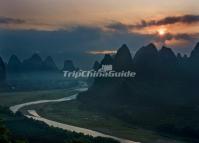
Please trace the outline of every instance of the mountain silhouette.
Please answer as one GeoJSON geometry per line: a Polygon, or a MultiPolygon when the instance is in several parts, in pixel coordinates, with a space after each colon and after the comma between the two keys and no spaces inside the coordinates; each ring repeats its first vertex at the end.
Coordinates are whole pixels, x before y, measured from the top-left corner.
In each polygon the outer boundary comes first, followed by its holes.
{"type": "Polygon", "coordinates": [[[113,116],[121,121],[125,122],[134,126],[155,131],[181,137],[185,137],[189,138],[191,142],[199,142],[199,129],[198,104],[199,98],[198,93],[199,71],[199,42],[192,52],[190,57],[184,56],[180,54],[175,55],[172,49],[163,46],[159,51],[154,44],[150,44],[138,50],[132,60],[128,49],[126,45],[122,46],[118,51],[114,58],[114,66],[117,70],[134,68],[131,70],[136,72],[136,76],[134,79],[128,78],[95,78],[93,84],[86,92],[80,93],[77,100],[79,101],[80,107],[90,111],[104,113],[113,116]]]}
{"type": "Polygon", "coordinates": [[[44,70],[47,71],[58,71],[58,69],[52,57],[50,56],[49,56],[44,60],[43,64],[44,66],[44,70]]]}
{"type": "Polygon", "coordinates": [[[22,66],[22,70],[23,68],[24,72],[33,72],[37,71],[35,72],[44,71],[57,71],[58,69],[52,57],[49,56],[43,61],[39,54],[33,54],[31,57],[23,61],[22,66]]]}
{"type": "Polygon", "coordinates": [[[124,70],[125,71],[132,70],[133,68],[133,62],[131,54],[129,50],[129,49],[125,43],[123,46],[122,44],[122,47],[118,49],[117,53],[114,57],[114,62],[113,67],[115,71],[120,71],[124,70]]]}
{"type": "Polygon", "coordinates": [[[22,69],[22,64],[18,57],[16,55],[12,55],[9,60],[7,66],[7,70],[9,73],[13,72],[17,73],[22,71],[21,67],[22,69]]]}
{"type": "Polygon", "coordinates": [[[72,61],[70,60],[65,60],[63,69],[61,70],[66,71],[73,71],[77,70],[74,65],[72,61]]]}
{"type": "Polygon", "coordinates": [[[1,57],[0,58],[0,84],[4,84],[6,79],[6,70],[5,65],[1,57]]]}
{"type": "Polygon", "coordinates": [[[160,50],[158,54],[159,54],[159,63],[158,70],[160,78],[162,79],[162,78],[166,80],[173,79],[175,78],[177,73],[176,74],[177,70],[177,58],[173,51],[171,49],[164,46],[160,49],[160,50]]]}
{"type": "Polygon", "coordinates": [[[110,56],[112,55],[106,54],[105,55],[101,62],[101,65],[113,65],[113,58],[110,56]]]}
{"type": "Polygon", "coordinates": [[[179,61],[183,60],[183,58],[181,54],[179,53],[178,52],[176,59],[177,57],[178,62],[179,61]]]}
{"type": "Polygon", "coordinates": [[[152,43],[148,45],[139,49],[136,53],[133,60],[135,68],[135,70],[137,73],[138,78],[144,78],[144,79],[148,78],[152,78],[152,80],[157,73],[158,59],[158,51],[154,44],[153,45],[152,43]]]}
{"type": "Polygon", "coordinates": [[[199,42],[198,42],[193,50],[192,50],[189,61],[189,74],[193,76],[191,77],[196,80],[198,80],[199,78],[199,63],[198,65],[199,59],[199,42]]]}
{"type": "Polygon", "coordinates": [[[23,69],[26,71],[34,72],[35,71],[39,71],[43,70],[43,62],[41,57],[37,54],[33,54],[30,58],[23,61],[23,69]]]}
{"type": "Polygon", "coordinates": [[[160,60],[162,60],[164,62],[171,64],[171,63],[175,63],[176,61],[176,57],[174,53],[171,49],[172,48],[168,48],[164,46],[160,49],[159,54],[160,60]]]}
{"type": "Polygon", "coordinates": [[[191,54],[190,59],[194,61],[194,60],[198,60],[199,58],[199,42],[198,42],[195,47],[192,51],[191,54]]]}
{"type": "Polygon", "coordinates": [[[96,71],[98,71],[99,70],[101,66],[99,62],[97,61],[95,61],[92,69],[96,71]]]}
{"type": "MultiPolygon", "coordinates": [[[[88,98],[93,98],[89,96],[96,96],[95,100],[105,102],[106,98],[113,99],[114,97],[114,101],[106,101],[109,103],[114,104],[116,103],[111,103],[118,99],[117,103],[125,99],[124,104],[125,103],[129,102],[128,98],[132,98],[131,100],[138,102],[147,102],[144,100],[151,100],[149,97],[153,96],[153,94],[163,94],[167,89],[169,87],[172,95],[178,93],[185,94],[180,92],[176,83],[181,83],[183,86],[190,82],[190,85],[196,85],[198,82],[199,72],[194,72],[198,70],[197,69],[199,60],[199,44],[197,44],[192,53],[190,58],[185,55],[183,56],[180,54],[175,55],[171,48],[168,48],[164,46],[159,50],[152,43],[139,49],[132,60],[128,47],[124,45],[120,48],[116,54],[113,59],[114,68],[118,70],[130,70],[136,72],[136,76],[134,80],[129,80],[129,78],[124,79],[112,78],[95,78],[94,84],[90,89],[87,94],[88,98]],[[142,91],[143,89],[148,91],[146,92],[142,91]],[[129,95],[127,99],[127,96],[123,97],[124,95],[129,95]],[[98,94],[98,91],[102,91],[98,94]],[[146,95],[148,97],[143,97],[146,95]],[[193,83],[193,79],[195,80],[193,83]]],[[[106,55],[102,61],[106,61],[105,59],[110,59],[110,56],[106,55]]],[[[86,96],[83,97],[85,98],[80,100],[86,100],[86,96]]]]}

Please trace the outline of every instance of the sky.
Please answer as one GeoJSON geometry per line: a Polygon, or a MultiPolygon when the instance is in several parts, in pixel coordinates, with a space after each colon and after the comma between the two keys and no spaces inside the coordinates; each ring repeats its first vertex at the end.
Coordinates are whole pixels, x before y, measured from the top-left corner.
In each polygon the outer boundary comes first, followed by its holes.
{"type": "Polygon", "coordinates": [[[50,55],[54,57],[57,63],[62,63],[64,59],[72,59],[77,65],[90,66],[94,60],[100,59],[104,53],[114,53],[124,43],[128,45],[133,55],[140,48],[152,42],[159,48],[164,45],[172,48],[176,53],[187,54],[189,55],[194,46],[199,40],[199,5],[198,0],[119,0],[34,0],[0,0],[0,54],[4,59],[8,59],[11,54],[15,54],[23,59],[36,52],[44,57],[50,55]]]}

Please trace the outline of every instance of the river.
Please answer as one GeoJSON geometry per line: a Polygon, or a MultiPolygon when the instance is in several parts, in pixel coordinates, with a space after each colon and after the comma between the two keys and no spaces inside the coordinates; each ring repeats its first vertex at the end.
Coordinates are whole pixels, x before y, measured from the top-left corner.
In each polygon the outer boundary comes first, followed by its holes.
{"type": "MultiPolygon", "coordinates": [[[[109,135],[104,134],[99,132],[84,128],[74,126],[50,120],[40,116],[35,110],[30,110],[26,111],[30,114],[23,115],[26,116],[28,118],[32,118],[32,119],[44,122],[50,126],[51,126],[63,129],[69,131],[80,133],[82,133],[86,135],[90,135],[94,137],[99,137],[97,136],[111,138],[120,141],[122,143],[139,143],[130,140],[124,139],[117,137],[116,137],[109,135]]],[[[41,100],[30,102],[20,104],[12,106],[9,109],[14,113],[15,113],[21,109],[21,108],[32,105],[45,103],[60,102],[64,102],[74,100],[76,99],[79,92],[85,91],[88,89],[86,88],[79,88],[74,90],[78,91],[77,92],[77,93],[68,97],[63,98],[59,99],[51,100],[41,100]]]]}

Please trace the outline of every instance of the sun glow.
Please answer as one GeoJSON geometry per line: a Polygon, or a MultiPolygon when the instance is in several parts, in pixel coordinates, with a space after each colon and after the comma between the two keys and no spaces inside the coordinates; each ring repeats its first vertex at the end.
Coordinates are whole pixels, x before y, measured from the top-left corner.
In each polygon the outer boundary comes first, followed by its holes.
{"type": "Polygon", "coordinates": [[[166,34],[167,30],[166,28],[161,28],[157,30],[157,31],[160,36],[164,36],[166,34]]]}

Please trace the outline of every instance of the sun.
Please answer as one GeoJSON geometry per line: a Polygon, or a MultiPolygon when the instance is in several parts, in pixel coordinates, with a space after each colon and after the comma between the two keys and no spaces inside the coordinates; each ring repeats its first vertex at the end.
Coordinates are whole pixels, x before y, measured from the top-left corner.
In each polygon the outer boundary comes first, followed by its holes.
{"type": "Polygon", "coordinates": [[[166,34],[167,30],[166,28],[161,28],[157,30],[157,31],[160,36],[164,36],[166,34]]]}

